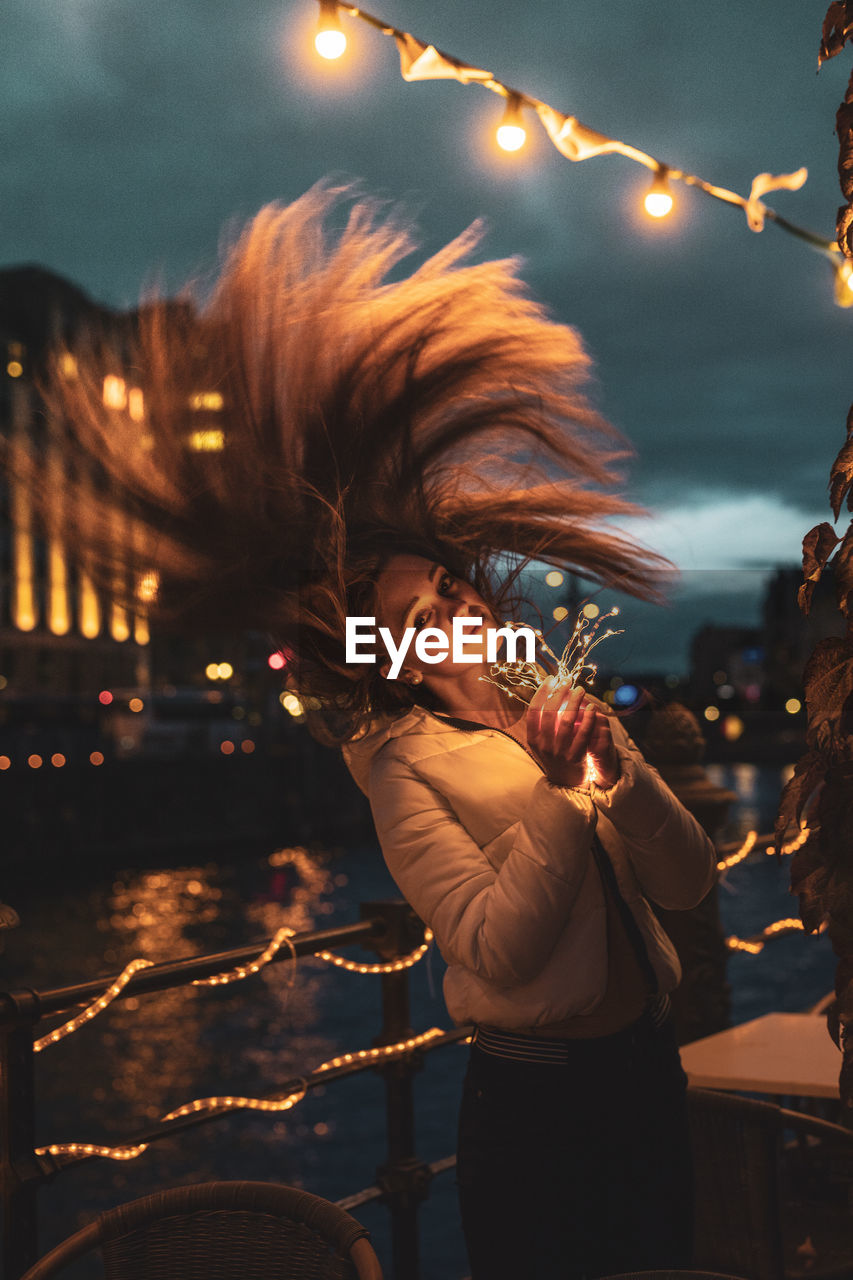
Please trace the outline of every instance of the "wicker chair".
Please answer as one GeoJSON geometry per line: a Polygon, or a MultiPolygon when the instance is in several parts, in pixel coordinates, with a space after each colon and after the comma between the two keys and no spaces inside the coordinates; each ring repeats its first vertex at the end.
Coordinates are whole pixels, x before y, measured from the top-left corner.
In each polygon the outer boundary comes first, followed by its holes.
{"type": "Polygon", "coordinates": [[[694,1153],[696,1200],[694,1266],[757,1280],[835,1280],[853,1276],[853,1132],[829,1122],[734,1094],[689,1088],[688,1097],[694,1153]],[[793,1134],[793,1142],[782,1143],[787,1133],[793,1134]]]}
{"type": "Polygon", "coordinates": [[[366,1231],[351,1215],[324,1199],[287,1186],[260,1182],[222,1182],[183,1187],[159,1192],[107,1211],[52,1250],[26,1272],[22,1280],[38,1280],[56,1275],[81,1255],[100,1249],[105,1280],[382,1280],[381,1268],[366,1231]]]}
{"type": "Polygon", "coordinates": [[[650,1270],[616,1274],[601,1278],[601,1280],[738,1280],[738,1278],[713,1272],[686,1270],[650,1270]]]}

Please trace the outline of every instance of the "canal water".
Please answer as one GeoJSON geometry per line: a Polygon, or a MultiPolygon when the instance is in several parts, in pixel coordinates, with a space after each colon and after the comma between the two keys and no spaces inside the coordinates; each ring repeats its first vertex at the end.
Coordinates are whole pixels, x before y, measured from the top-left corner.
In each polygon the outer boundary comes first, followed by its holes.
{"type": "MultiPolygon", "coordinates": [[[[260,1097],[339,1053],[370,1047],[381,1025],[379,978],[336,970],[312,959],[273,965],[243,982],[218,988],[192,988],[119,1002],[77,1033],[38,1055],[38,1144],[70,1141],[117,1142],[186,1101],[224,1093],[260,1097]]],[[[137,955],[156,961],[232,947],[264,938],[284,924],[298,931],[354,921],[359,902],[398,896],[374,843],[343,849],[314,849],[303,855],[239,858],[177,868],[121,869],[104,876],[72,864],[47,876],[37,871],[2,892],[22,918],[0,958],[0,986],[45,988],[116,971],[137,955]]],[[[149,1148],[138,1160],[120,1163],[101,1160],[64,1172],[41,1192],[42,1249],[47,1249],[102,1209],[164,1187],[195,1181],[234,1179],[278,1180],[336,1200],[371,1184],[383,1157],[384,1110],[382,1080],[372,1071],[316,1091],[285,1116],[238,1113],[149,1148]]],[[[798,935],[773,940],[759,955],[732,954],[729,966],[734,1023],[774,1010],[801,1011],[832,988],[833,962],[827,938],[798,935]]],[[[721,884],[720,903],[726,932],[745,937],[781,917],[796,915],[796,900],[787,891],[789,864],[761,855],[728,872],[721,884]]],[[[467,1050],[455,1044],[430,1054],[416,1084],[418,1155],[431,1162],[455,1151],[455,1115],[467,1050]]],[[[421,1216],[423,1280],[454,1280],[467,1274],[452,1171],[436,1177],[421,1216]]],[[[752,827],[770,830],[782,780],[779,769],[733,764],[708,768],[713,780],[742,797],[722,837],[732,839],[752,827]]],[[[411,973],[414,1029],[449,1025],[441,995],[442,962],[433,950],[411,973]]],[[[390,1275],[386,1209],[376,1204],[358,1210],[390,1275]]],[[[351,958],[372,959],[356,947],[351,958]]]]}

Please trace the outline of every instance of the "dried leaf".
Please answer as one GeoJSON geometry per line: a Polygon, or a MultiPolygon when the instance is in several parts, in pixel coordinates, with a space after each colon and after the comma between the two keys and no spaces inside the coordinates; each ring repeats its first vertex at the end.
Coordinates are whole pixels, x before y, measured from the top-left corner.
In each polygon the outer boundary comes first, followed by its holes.
{"type": "Polygon", "coordinates": [[[840,548],[833,562],[834,582],[836,597],[839,609],[845,617],[850,617],[853,606],[853,521],[845,534],[840,548]]]}
{"type": "Polygon", "coordinates": [[[849,509],[853,511],[853,435],[848,427],[848,439],[841,448],[833,464],[830,477],[830,501],[835,519],[838,517],[846,494],[849,509]]]}
{"type": "Polygon", "coordinates": [[[853,691],[853,642],[844,638],[829,636],[818,642],[806,666],[803,677],[808,717],[807,742],[812,750],[825,751],[838,746],[840,727],[846,701],[853,691]]]}
{"type": "Polygon", "coordinates": [[[848,0],[832,0],[823,22],[821,43],[819,51],[819,67],[840,52],[853,33],[853,7],[848,0]]]}
{"type": "MultiPolygon", "coordinates": [[[[808,798],[822,779],[828,762],[824,756],[814,751],[808,751],[798,760],[793,774],[784,787],[780,800],[775,826],[774,838],[777,849],[782,847],[790,828],[800,823],[802,813],[808,798]]],[[[797,852],[796,858],[807,849],[808,845],[797,852]]]]}
{"type": "Polygon", "coordinates": [[[840,540],[828,522],[823,522],[804,536],[802,547],[803,571],[804,581],[798,592],[798,603],[802,612],[807,615],[810,609],[812,595],[816,584],[819,580],[828,559],[840,540]]]}
{"type": "Polygon", "coordinates": [[[813,869],[803,875],[802,860],[797,871],[792,867],[792,879],[791,892],[797,895],[800,916],[805,932],[815,933],[827,918],[829,906],[829,891],[832,878],[829,869],[822,864],[818,840],[813,840],[815,847],[812,862],[813,869]]]}

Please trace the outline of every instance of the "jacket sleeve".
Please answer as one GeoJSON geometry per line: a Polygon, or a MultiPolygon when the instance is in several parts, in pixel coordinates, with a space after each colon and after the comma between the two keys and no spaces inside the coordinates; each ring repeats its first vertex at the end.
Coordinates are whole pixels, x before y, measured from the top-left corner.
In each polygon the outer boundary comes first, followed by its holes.
{"type": "Polygon", "coordinates": [[[591,844],[596,818],[590,797],[551,786],[544,777],[535,786],[509,852],[499,871],[494,870],[482,849],[462,825],[449,803],[406,762],[380,751],[371,768],[370,799],[376,829],[388,868],[405,898],[434,933],[442,955],[448,962],[460,964],[500,987],[529,982],[544,968],[566,923],[591,860],[591,844]]]}
{"type": "Polygon", "coordinates": [[[699,904],[716,879],[717,855],[713,843],[697,821],[679,801],[654,768],[647,762],[619,723],[615,721],[613,735],[620,759],[621,776],[611,788],[605,790],[592,786],[591,791],[597,809],[607,817],[620,835],[644,896],[667,909],[687,909],[699,904]]]}

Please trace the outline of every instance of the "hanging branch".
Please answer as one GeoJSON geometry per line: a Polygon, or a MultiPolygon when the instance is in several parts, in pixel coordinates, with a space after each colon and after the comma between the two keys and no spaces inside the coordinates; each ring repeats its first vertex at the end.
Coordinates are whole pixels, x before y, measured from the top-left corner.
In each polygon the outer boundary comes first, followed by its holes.
{"type": "MultiPolygon", "coordinates": [[[[846,621],[846,636],[828,636],[817,643],[803,674],[808,720],[807,749],[782,795],[777,823],[777,835],[801,814],[812,796],[816,796],[810,822],[817,832],[793,857],[790,888],[797,894],[804,928],[812,932],[826,922],[838,962],[835,987],[837,1000],[829,1016],[830,1031],[843,1053],[840,1086],[846,1123],[853,1129],[853,847],[850,840],[853,829],[853,520],[842,537],[825,521],[806,534],[803,543],[803,581],[798,594],[799,609],[808,615],[813,593],[826,567],[831,566],[838,609],[846,621]]],[[[838,248],[849,262],[853,257],[853,75],[843,103],[838,109],[836,125],[840,146],[838,168],[842,192],[848,203],[837,211],[838,248]]],[[[853,406],[847,416],[847,436],[833,464],[829,479],[830,504],[836,523],[846,498],[847,509],[853,512],[853,406]]],[[[853,0],[831,4],[824,22],[819,64],[839,53],[853,36],[853,0]]]]}

